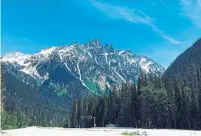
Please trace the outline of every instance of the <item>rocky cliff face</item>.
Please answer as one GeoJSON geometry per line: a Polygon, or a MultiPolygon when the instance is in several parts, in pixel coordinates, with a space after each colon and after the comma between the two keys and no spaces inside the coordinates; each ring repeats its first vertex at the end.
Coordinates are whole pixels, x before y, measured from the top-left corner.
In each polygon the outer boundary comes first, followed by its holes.
{"type": "Polygon", "coordinates": [[[34,87],[36,86],[42,90],[52,90],[56,96],[61,96],[67,94],[74,96],[79,95],[85,94],[89,92],[100,93],[105,93],[106,90],[110,88],[111,84],[120,84],[128,81],[131,82],[135,82],[139,74],[139,70],[142,69],[144,72],[152,74],[161,75],[164,71],[163,67],[152,60],[144,56],[136,55],[130,51],[124,50],[118,50],[114,49],[112,45],[107,44],[103,46],[101,45],[99,40],[94,40],[85,44],[81,44],[75,43],[68,46],[52,47],[44,49],[39,52],[34,54],[30,54],[26,55],[19,52],[11,53],[5,56],[1,59],[4,70],[21,81],[34,87]]]}

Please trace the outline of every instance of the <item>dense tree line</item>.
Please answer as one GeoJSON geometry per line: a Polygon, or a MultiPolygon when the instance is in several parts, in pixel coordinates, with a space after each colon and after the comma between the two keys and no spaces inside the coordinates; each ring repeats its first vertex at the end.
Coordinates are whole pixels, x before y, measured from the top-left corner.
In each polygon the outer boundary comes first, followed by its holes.
{"type": "Polygon", "coordinates": [[[198,71],[196,78],[198,78],[197,87],[193,88],[186,85],[184,81],[180,78],[170,79],[165,80],[160,77],[149,75],[143,73],[139,76],[137,84],[133,84],[129,83],[122,84],[121,88],[113,87],[109,96],[104,95],[92,95],[87,98],[73,101],[72,107],[66,121],[65,127],[93,127],[93,120],[81,120],[80,116],[92,116],[96,117],[96,123],[98,127],[104,127],[108,124],[116,124],[117,126],[124,127],[147,128],[167,128],[190,129],[201,129],[201,90],[199,90],[199,93],[195,93],[197,89],[201,89],[201,71],[198,71]]]}
{"type": "Polygon", "coordinates": [[[12,82],[9,81],[5,82],[5,76],[12,76],[7,73],[5,74],[3,69],[1,69],[1,128],[4,129],[11,129],[24,127],[31,126],[63,126],[64,122],[64,118],[65,118],[67,114],[67,110],[59,106],[52,101],[47,99],[44,99],[41,95],[41,93],[28,85],[20,81],[13,77],[12,78],[12,82]],[[9,89],[5,87],[9,85],[9,89]]]}
{"type": "Polygon", "coordinates": [[[201,126],[200,122],[201,118],[201,60],[201,38],[199,38],[193,45],[176,58],[176,59],[170,66],[166,71],[163,76],[164,82],[165,83],[169,93],[170,93],[170,96],[176,99],[177,110],[180,114],[180,116],[177,116],[176,120],[177,120],[176,127],[200,128],[201,126]],[[178,121],[181,120],[180,122],[178,121]]]}
{"type": "Polygon", "coordinates": [[[49,106],[41,104],[38,100],[39,97],[35,94],[29,88],[24,92],[24,96],[34,100],[20,99],[16,99],[18,98],[14,92],[6,92],[4,84],[4,74],[1,75],[2,86],[1,87],[1,93],[3,93],[2,102],[1,104],[6,103],[1,110],[1,125],[3,129],[19,128],[29,126],[52,126],[75,127],[93,127],[93,120],[85,120],[81,119],[81,116],[91,116],[96,117],[96,123],[97,127],[104,127],[108,124],[115,124],[121,127],[150,128],[168,128],[191,129],[201,129],[201,69],[197,71],[196,77],[196,86],[189,86],[182,78],[178,77],[172,79],[168,79],[146,74],[142,72],[138,79],[138,83],[134,84],[128,82],[121,85],[121,87],[113,86],[108,96],[102,94],[98,95],[92,94],[84,98],[74,100],[68,113],[61,108],[57,107],[51,102],[49,106]],[[3,97],[9,97],[8,101],[3,97]],[[34,101],[34,103],[30,103],[34,101]]]}
{"type": "MultiPolygon", "coordinates": [[[[76,127],[93,127],[93,120],[85,120],[81,119],[81,116],[91,116],[96,117],[96,125],[99,127],[104,127],[108,124],[115,124],[121,127],[150,128],[168,128],[191,129],[201,129],[201,52],[201,39],[198,39],[193,46],[180,55],[167,70],[163,76],[164,77],[159,77],[152,75],[147,75],[141,71],[136,84],[128,82],[121,85],[121,87],[117,86],[111,86],[109,94],[108,91],[99,95],[95,94],[92,94],[83,98],[75,99],[73,101],[70,108],[64,105],[69,105],[67,97],[59,98],[56,96],[49,90],[42,92],[34,88],[19,80],[14,76],[6,72],[6,75],[1,66],[1,125],[2,129],[9,129],[30,126],[53,126],[76,127]],[[12,79],[12,83],[8,80],[5,81],[5,75],[9,78],[6,79],[12,79]]],[[[73,89],[69,91],[75,91],[73,89]]]]}
{"type": "MultiPolygon", "coordinates": [[[[168,68],[163,77],[159,77],[141,72],[136,84],[128,82],[121,85],[121,87],[115,85],[110,88],[110,92],[101,93],[100,95],[92,94],[83,98],[75,99],[72,102],[70,109],[68,108],[61,107],[56,103],[52,100],[52,95],[48,95],[52,92],[44,92],[47,96],[51,96],[49,99],[43,98],[40,92],[32,88],[14,77],[10,78],[13,82],[5,82],[4,79],[5,74],[1,68],[1,126],[3,129],[7,129],[31,126],[53,126],[76,127],[93,127],[93,120],[85,120],[81,119],[81,116],[91,116],[96,117],[96,123],[97,127],[104,127],[108,124],[115,124],[121,127],[150,128],[166,128],[189,129],[201,129],[201,61],[200,63],[201,55],[201,38],[191,48],[178,57],[172,65],[168,68]],[[6,89],[7,85],[11,89],[6,89]]],[[[64,100],[61,105],[65,105],[64,100]]],[[[7,73],[7,76],[12,76],[7,73]]]]}
{"type": "MultiPolygon", "coordinates": [[[[6,99],[1,99],[7,104],[2,108],[1,106],[1,125],[3,129],[16,128],[30,126],[53,126],[76,127],[93,127],[93,120],[82,120],[80,116],[91,116],[96,117],[96,126],[103,127],[109,124],[115,124],[121,127],[151,128],[169,128],[192,129],[201,129],[201,70],[199,70],[196,75],[197,87],[187,85],[185,81],[178,77],[174,79],[163,79],[160,77],[148,75],[142,72],[138,79],[138,84],[133,84],[128,82],[120,86],[122,87],[113,86],[109,95],[97,95],[93,94],[87,97],[81,99],[77,99],[72,102],[72,107],[68,114],[61,109],[59,111],[53,104],[46,107],[40,103],[35,102],[33,105],[28,102],[30,101],[17,100],[15,95],[11,92],[4,97],[14,97],[7,102],[6,99]],[[29,107],[25,104],[30,104],[29,107]],[[10,102],[12,100],[15,102],[10,102]]],[[[4,87],[5,86],[1,86],[2,90],[6,94],[4,87]]],[[[38,98],[32,94],[33,99],[38,98]]],[[[1,80],[3,84],[3,75],[1,80]]],[[[30,95],[31,92],[25,95],[30,95]]]]}

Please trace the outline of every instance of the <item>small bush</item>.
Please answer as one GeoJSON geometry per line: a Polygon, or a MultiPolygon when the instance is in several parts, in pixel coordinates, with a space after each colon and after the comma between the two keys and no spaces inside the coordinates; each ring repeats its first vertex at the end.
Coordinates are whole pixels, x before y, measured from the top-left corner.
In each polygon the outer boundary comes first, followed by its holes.
{"type": "Polygon", "coordinates": [[[137,133],[135,132],[123,132],[122,135],[127,136],[137,136],[137,133]]]}

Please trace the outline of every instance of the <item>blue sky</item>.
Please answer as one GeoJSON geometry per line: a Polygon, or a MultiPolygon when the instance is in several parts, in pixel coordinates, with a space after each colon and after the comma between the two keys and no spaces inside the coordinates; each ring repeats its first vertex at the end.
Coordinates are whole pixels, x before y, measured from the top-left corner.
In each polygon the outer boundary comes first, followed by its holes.
{"type": "Polygon", "coordinates": [[[110,43],[117,49],[128,49],[133,51],[134,53],[144,55],[154,60],[167,68],[174,59],[187,48],[191,46],[193,42],[201,36],[201,0],[120,0],[60,0],[56,1],[50,0],[1,0],[2,10],[2,38],[2,55],[15,51],[19,51],[26,54],[37,52],[44,48],[55,46],[68,45],[74,42],[85,43],[90,40],[98,38],[102,44],[110,43]]]}

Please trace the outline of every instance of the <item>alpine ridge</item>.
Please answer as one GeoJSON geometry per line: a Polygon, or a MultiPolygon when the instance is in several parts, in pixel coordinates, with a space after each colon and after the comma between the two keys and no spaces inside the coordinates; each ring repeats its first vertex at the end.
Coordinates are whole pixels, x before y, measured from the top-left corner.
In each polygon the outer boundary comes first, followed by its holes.
{"type": "Polygon", "coordinates": [[[88,91],[98,93],[105,93],[106,90],[109,89],[112,84],[119,84],[127,82],[136,82],[140,69],[147,73],[158,75],[162,75],[164,71],[163,67],[147,57],[134,54],[130,51],[124,50],[118,50],[114,49],[112,45],[108,44],[102,46],[99,40],[95,39],[85,44],[74,43],[68,46],[52,47],[44,49],[37,53],[33,54],[23,54],[19,52],[14,52],[10,53],[2,58],[2,64],[6,72],[11,74],[27,84],[36,85],[40,88],[47,88],[53,90],[58,95],[69,93],[69,90],[74,91],[75,94],[79,94],[82,92],[88,91]],[[86,90],[84,91],[77,91],[80,93],[75,93],[75,88],[72,88],[72,85],[77,88],[79,85],[79,90],[86,90]]]}

